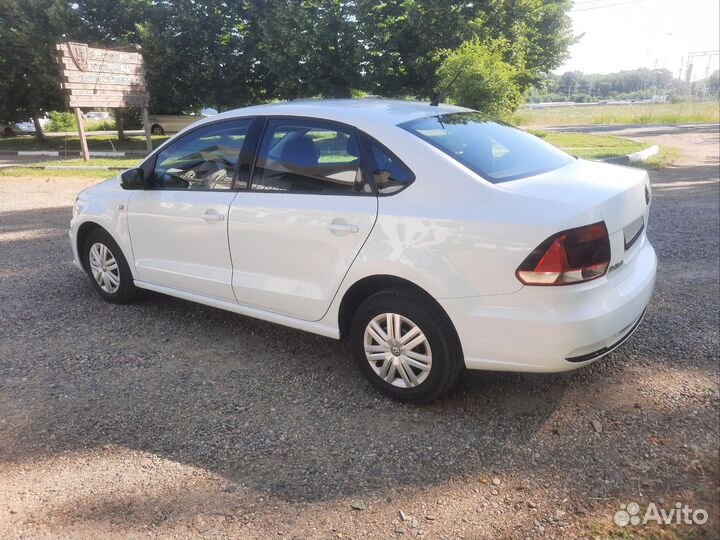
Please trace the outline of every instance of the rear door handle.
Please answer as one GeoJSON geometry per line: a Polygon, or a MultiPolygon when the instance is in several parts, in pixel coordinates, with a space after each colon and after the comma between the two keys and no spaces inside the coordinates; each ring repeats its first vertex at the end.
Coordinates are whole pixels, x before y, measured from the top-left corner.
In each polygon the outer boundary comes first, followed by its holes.
{"type": "Polygon", "coordinates": [[[209,223],[224,221],[224,215],[223,215],[212,209],[208,209],[202,216],[202,219],[209,223]]]}
{"type": "Polygon", "coordinates": [[[327,229],[336,234],[359,233],[359,226],[352,224],[332,222],[326,225],[327,229]]]}

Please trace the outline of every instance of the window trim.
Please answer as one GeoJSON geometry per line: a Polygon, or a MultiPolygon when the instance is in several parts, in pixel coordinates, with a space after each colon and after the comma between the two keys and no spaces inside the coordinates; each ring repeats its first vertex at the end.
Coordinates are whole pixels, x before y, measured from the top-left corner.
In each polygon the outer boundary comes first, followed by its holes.
{"type": "Polygon", "coordinates": [[[285,115],[268,115],[257,118],[262,119],[262,129],[255,151],[248,189],[239,191],[246,191],[254,193],[275,194],[309,195],[322,196],[369,196],[378,197],[378,192],[372,174],[368,172],[368,160],[367,149],[364,144],[364,139],[367,135],[354,126],[340,122],[316,117],[285,115]],[[365,181],[371,188],[371,192],[358,192],[352,191],[336,193],[327,193],[292,191],[253,190],[256,169],[261,147],[270,121],[293,121],[318,123],[321,127],[326,126],[332,128],[337,127],[341,131],[354,135],[358,141],[359,155],[359,167],[365,181]]]}
{"type": "MultiPolygon", "coordinates": [[[[170,138],[145,159],[138,168],[142,168],[145,178],[143,191],[166,191],[195,192],[215,192],[222,193],[244,191],[245,189],[236,187],[237,175],[238,177],[241,156],[246,145],[252,143],[250,136],[257,120],[256,116],[244,116],[240,117],[226,118],[209,122],[193,127],[178,137],[170,138]],[[201,129],[211,126],[217,126],[225,123],[250,121],[246,137],[240,150],[234,167],[231,185],[229,189],[223,189],[199,188],[191,189],[179,187],[161,188],[154,187],[149,184],[151,177],[155,174],[155,170],[159,154],[172,146],[177,142],[182,140],[201,129]],[[145,174],[148,165],[150,170],[150,174],[145,174]]],[[[253,157],[257,152],[257,146],[251,150],[253,157]]]]}

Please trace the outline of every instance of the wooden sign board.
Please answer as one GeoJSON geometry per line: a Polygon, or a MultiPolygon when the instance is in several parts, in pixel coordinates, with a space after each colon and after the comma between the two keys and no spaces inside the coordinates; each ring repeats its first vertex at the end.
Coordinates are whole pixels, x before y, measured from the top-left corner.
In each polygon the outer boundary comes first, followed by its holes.
{"type": "Polygon", "coordinates": [[[86,44],[68,42],[56,45],[61,78],[61,87],[65,94],[68,106],[75,110],[84,158],[89,160],[80,107],[97,107],[114,108],[137,107],[143,109],[143,118],[148,150],[152,151],[152,145],[148,120],[149,93],[146,86],[143,59],[139,52],[127,52],[90,47],[86,44]]]}

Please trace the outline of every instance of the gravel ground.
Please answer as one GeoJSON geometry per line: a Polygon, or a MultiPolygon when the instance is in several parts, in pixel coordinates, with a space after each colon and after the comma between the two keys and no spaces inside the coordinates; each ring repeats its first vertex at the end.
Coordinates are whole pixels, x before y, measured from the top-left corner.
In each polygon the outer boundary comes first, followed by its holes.
{"type": "Polygon", "coordinates": [[[131,307],[105,304],[70,261],[67,233],[71,201],[88,179],[0,178],[0,538],[285,538],[290,539],[369,538],[483,539],[629,537],[652,538],[715,538],[719,537],[718,328],[719,321],[718,230],[718,131],[715,127],[673,134],[673,142],[685,152],[677,167],[651,173],[655,199],[649,233],[660,258],[657,290],[643,325],[619,351],[586,369],[566,375],[468,373],[450,397],[426,407],[402,405],[378,396],[355,370],[345,344],[156,294],[131,307]],[[616,527],[611,517],[630,501],[672,509],[676,501],[709,511],[711,519],[703,528],[686,525],[616,527]]]}

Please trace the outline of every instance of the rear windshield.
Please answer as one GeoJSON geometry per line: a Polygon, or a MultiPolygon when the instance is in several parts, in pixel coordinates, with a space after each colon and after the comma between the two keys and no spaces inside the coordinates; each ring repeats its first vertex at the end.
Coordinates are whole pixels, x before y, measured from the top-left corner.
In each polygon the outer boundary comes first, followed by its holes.
{"type": "Polygon", "coordinates": [[[435,146],[489,181],[498,183],[526,177],[557,169],[571,162],[572,157],[542,140],[519,129],[493,121],[479,113],[471,112],[463,112],[423,118],[399,124],[406,130],[435,146]]]}

